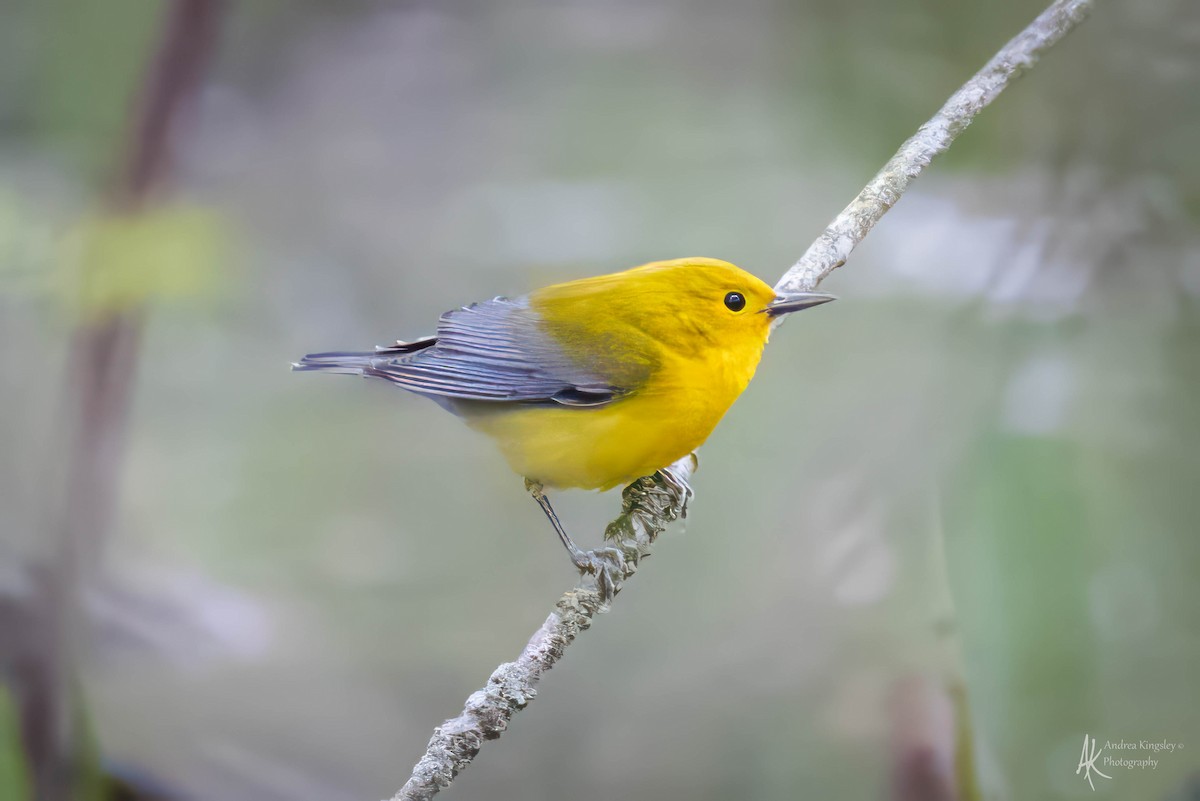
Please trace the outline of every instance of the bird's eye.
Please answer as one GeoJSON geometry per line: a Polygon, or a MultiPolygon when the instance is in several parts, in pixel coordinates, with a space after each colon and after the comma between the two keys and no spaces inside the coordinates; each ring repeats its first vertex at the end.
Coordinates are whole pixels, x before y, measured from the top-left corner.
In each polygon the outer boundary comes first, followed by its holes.
{"type": "Polygon", "coordinates": [[[727,308],[735,312],[739,312],[745,308],[746,304],[746,299],[744,295],[738,292],[730,292],[725,295],[724,302],[727,308]]]}

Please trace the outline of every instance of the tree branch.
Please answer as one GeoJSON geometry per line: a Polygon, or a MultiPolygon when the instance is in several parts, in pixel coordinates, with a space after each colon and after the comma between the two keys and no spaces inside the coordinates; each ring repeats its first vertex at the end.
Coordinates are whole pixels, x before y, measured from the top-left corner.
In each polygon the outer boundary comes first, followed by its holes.
{"type": "MultiPolygon", "coordinates": [[[[937,154],[941,153],[998,94],[1089,14],[1094,0],[1057,0],[956,92],[935,115],[911,137],[849,205],[835,219],[775,286],[779,292],[812,290],[843,262],[937,154]]],[[[391,801],[426,801],[452,782],[456,775],[471,762],[485,741],[501,736],[514,714],[532,701],[541,675],[556,664],[568,646],[608,605],[594,576],[585,576],[577,587],[562,595],[552,612],[515,661],[498,666],[485,687],[469,697],[461,714],[436,728],[424,754],[414,768],[410,779],[391,801]]],[[[657,536],[671,522],[684,514],[691,491],[687,483],[696,466],[694,454],[651,477],[640,479],[623,492],[623,512],[606,529],[605,538],[616,546],[617,584],[631,576],[657,536]]]]}

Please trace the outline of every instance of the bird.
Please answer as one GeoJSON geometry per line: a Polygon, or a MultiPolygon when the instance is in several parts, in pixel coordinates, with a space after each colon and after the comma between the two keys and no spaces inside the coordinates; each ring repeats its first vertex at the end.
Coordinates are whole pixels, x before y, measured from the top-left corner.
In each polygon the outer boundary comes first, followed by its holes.
{"type": "Polygon", "coordinates": [[[339,351],[308,354],[291,366],[295,370],[357,375],[384,381],[432,400],[496,442],[509,465],[525,482],[576,565],[582,572],[596,572],[595,559],[571,540],[549,502],[545,489],[608,490],[653,473],[698,449],[753,378],[772,328],[782,316],[832,301],[835,296],[814,292],[779,293],[757,277],[727,261],[690,257],[654,262],[620,272],[558,283],[515,298],[497,297],[441,314],[434,334],[364,352],[339,351]]]}

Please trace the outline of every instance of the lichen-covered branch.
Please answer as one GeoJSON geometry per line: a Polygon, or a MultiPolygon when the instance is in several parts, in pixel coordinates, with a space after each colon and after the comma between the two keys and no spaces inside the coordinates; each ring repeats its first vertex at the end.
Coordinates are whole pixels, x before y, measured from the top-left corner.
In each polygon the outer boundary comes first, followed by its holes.
{"type": "Polygon", "coordinates": [[[851,252],[890,208],[897,202],[912,180],[921,174],[935,156],[945,151],[981,110],[994,100],[1013,80],[1035,65],[1040,56],[1082,21],[1092,9],[1095,0],[1057,0],[1019,34],[1005,45],[986,65],[948,99],[941,109],[912,136],[810,246],[798,262],[788,270],[775,287],[780,292],[811,291],[834,270],[844,264],[851,252]]]}
{"type": "MultiPolygon", "coordinates": [[[[391,801],[417,801],[431,798],[471,762],[485,740],[499,738],[515,713],[532,701],[541,675],[556,664],[568,646],[608,604],[622,582],[631,576],[659,533],[670,522],[683,515],[691,492],[687,484],[697,463],[692,455],[653,476],[641,479],[623,491],[623,513],[607,527],[605,536],[612,547],[595,553],[606,556],[613,567],[611,591],[606,595],[598,576],[585,575],[578,586],[563,595],[552,612],[515,661],[498,666],[485,687],[469,697],[461,714],[436,728],[425,753],[413,769],[412,776],[391,801]]],[[[979,111],[1087,15],[1094,0],[1057,0],[949,99],[939,112],[910,138],[853,201],[847,206],[776,285],[778,291],[808,291],[838,267],[937,154],[943,152],[979,111]]]]}
{"type": "MultiPolygon", "coordinates": [[[[471,695],[459,715],[436,727],[424,754],[413,769],[411,777],[392,801],[421,801],[432,798],[438,791],[449,785],[460,771],[470,763],[485,741],[502,735],[513,715],[533,699],[540,676],[555,665],[578,634],[589,627],[595,614],[606,611],[612,598],[595,575],[584,575],[577,586],[562,595],[554,609],[514,661],[498,666],[484,687],[471,695]]],[[[696,456],[690,455],[652,476],[639,479],[624,490],[622,512],[607,528],[604,536],[610,547],[615,573],[609,575],[612,595],[636,571],[641,558],[648,554],[658,534],[671,522],[685,515],[690,492],[689,480],[696,467],[696,456]]]]}

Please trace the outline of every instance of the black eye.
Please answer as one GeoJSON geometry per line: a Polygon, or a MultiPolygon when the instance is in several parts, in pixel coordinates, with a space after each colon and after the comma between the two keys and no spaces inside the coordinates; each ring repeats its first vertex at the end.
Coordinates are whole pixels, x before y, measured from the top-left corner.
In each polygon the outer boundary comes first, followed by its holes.
{"type": "Polygon", "coordinates": [[[730,292],[725,295],[724,302],[726,307],[735,312],[739,312],[745,308],[746,302],[745,296],[738,292],[730,292]]]}

